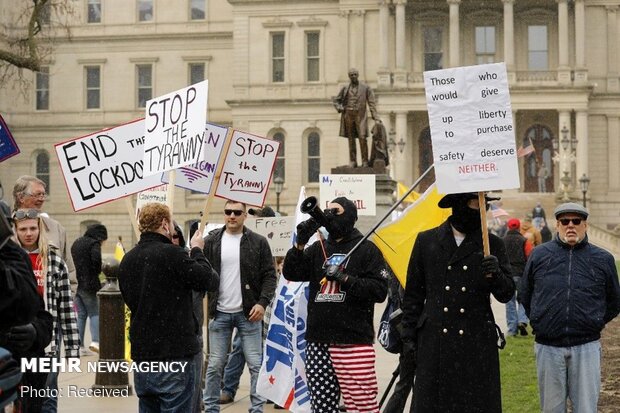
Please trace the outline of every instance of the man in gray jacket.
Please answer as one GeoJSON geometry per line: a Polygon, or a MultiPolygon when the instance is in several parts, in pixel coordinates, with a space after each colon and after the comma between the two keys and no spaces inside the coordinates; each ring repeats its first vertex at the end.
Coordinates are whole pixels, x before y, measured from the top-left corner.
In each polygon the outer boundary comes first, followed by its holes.
{"type": "Polygon", "coordinates": [[[577,203],[563,203],[554,210],[558,231],[554,240],[540,245],[533,250],[526,265],[523,277],[519,285],[519,296],[535,333],[535,347],[541,408],[542,412],[565,412],[568,397],[572,403],[574,413],[596,412],[601,383],[600,365],[601,361],[601,331],[607,323],[617,316],[620,311],[620,289],[614,258],[610,253],[588,242],[587,232],[589,211],[577,203]]]}

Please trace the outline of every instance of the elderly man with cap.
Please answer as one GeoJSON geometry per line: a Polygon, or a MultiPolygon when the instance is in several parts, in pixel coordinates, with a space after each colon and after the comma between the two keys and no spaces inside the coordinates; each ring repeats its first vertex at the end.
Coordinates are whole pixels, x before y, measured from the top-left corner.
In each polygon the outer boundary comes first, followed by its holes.
{"type": "Polygon", "coordinates": [[[620,311],[620,290],[614,258],[610,253],[588,242],[587,231],[587,219],[589,214],[586,208],[576,203],[563,203],[553,211],[557,221],[557,233],[554,239],[535,248],[528,261],[519,288],[519,296],[536,334],[535,349],[541,408],[542,412],[566,412],[567,398],[571,400],[574,413],[596,412],[601,383],[600,369],[601,357],[600,332],[607,323],[617,316],[620,311]]]}
{"type": "Polygon", "coordinates": [[[305,337],[307,341],[305,365],[309,388],[312,412],[334,413],[339,411],[339,398],[342,393],[347,411],[377,413],[379,409],[376,398],[378,391],[375,369],[373,314],[375,304],[384,301],[387,295],[387,269],[382,254],[374,244],[366,240],[343,262],[344,258],[364,237],[354,226],[357,219],[357,208],[352,201],[344,197],[337,197],[326,206],[324,223],[329,235],[323,246],[319,240],[304,250],[305,245],[321,225],[313,217],[297,226],[296,245],[287,252],[282,273],[286,279],[296,281],[309,281],[307,329],[305,337]]]}
{"type": "MultiPolygon", "coordinates": [[[[516,218],[512,218],[507,221],[508,231],[503,238],[507,253],[508,258],[512,269],[512,278],[517,286],[523,274],[526,262],[533,248],[533,244],[520,233],[520,221],[516,218]]],[[[514,294],[510,301],[505,305],[506,318],[508,330],[506,335],[515,336],[518,332],[523,336],[528,335],[527,328],[528,320],[522,305],[517,299],[517,294],[514,294]]]]}
{"type": "MultiPolygon", "coordinates": [[[[478,193],[447,194],[438,204],[440,208],[452,208],[452,215],[444,223],[417,236],[410,259],[403,305],[403,327],[402,334],[405,362],[401,369],[417,369],[414,389],[413,412],[477,412],[498,413],[502,412],[498,346],[501,335],[495,323],[490,303],[491,294],[503,304],[511,299],[515,289],[504,244],[499,237],[489,233],[490,255],[483,257],[483,245],[478,193]]],[[[485,207],[489,207],[488,202],[497,198],[486,198],[485,207]]]]}

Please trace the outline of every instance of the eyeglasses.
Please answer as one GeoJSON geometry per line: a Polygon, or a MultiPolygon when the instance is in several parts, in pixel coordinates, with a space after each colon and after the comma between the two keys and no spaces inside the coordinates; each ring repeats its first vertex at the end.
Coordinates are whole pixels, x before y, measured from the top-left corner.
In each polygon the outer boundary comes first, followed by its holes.
{"type": "Polygon", "coordinates": [[[39,217],[39,213],[38,211],[34,209],[30,209],[26,210],[21,209],[14,212],[12,216],[14,220],[33,219],[35,219],[39,217]]]}
{"type": "Polygon", "coordinates": [[[242,210],[237,210],[229,209],[225,209],[223,213],[227,216],[229,216],[233,214],[238,217],[239,216],[240,216],[245,212],[242,210]]]}
{"type": "Polygon", "coordinates": [[[24,193],[28,196],[35,198],[41,199],[45,199],[47,196],[48,195],[44,192],[39,192],[37,193],[24,193]]]}
{"type": "Polygon", "coordinates": [[[584,219],[580,218],[565,218],[563,219],[559,219],[559,222],[564,226],[568,226],[571,221],[574,225],[580,225],[583,220],[584,222],[584,219]]]}

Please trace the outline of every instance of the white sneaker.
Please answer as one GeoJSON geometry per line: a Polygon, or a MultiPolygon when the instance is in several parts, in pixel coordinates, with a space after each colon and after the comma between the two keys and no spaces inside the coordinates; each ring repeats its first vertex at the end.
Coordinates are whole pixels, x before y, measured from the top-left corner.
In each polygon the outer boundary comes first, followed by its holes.
{"type": "Polygon", "coordinates": [[[89,350],[83,347],[80,347],[79,352],[80,356],[92,356],[95,354],[89,350]]]}
{"type": "Polygon", "coordinates": [[[89,348],[92,352],[99,353],[99,343],[97,342],[91,342],[91,345],[90,343],[89,348]]]}

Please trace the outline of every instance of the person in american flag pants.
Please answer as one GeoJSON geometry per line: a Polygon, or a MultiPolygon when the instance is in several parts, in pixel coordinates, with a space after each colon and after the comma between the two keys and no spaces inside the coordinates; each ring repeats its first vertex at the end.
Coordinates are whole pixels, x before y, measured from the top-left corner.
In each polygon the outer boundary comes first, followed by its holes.
{"type": "MultiPolygon", "coordinates": [[[[59,359],[61,355],[61,345],[64,341],[65,351],[65,356],[69,358],[79,358],[79,348],[80,344],[77,323],[77,319],[74,309],[67,266],[54,247],[49,244],[45,234],[45,227],[37,210],[33,209],[19,209],[12,214],[18,243],[28,253],[37,281],[39,294],[43,297],[46,310],[52,315],[53,321],[52,340],[45,352],[47,357],[59,359]]],[[[49,389],[58,389],[58,373],[48,373],[45,382],[45,387],[49,389]]],[[[57,408],[57,399],[52,396],[43,401],[43,412],[55,412],[57,408]]],[[[56,392],[46,392],[50,394],[56,392]]]]}
{"type": "Polygon", "coordinates": [[[374,244],[365,240],[344,263],[343,258],[364,236],[354,227],[357,217],[357,209],[353,201],[341,196],[329,203],[325,214],[329,236],[325,243],[316,242],[304,250],[305,245],[320,225],[313,218],[298,224],[296,245],[287,252],[282,273],[285,278],[292,281],[309,281],[310,292],[309,296],[306,338],[307,342],[305,366],[310,394],[310,403],[313,412],[334,413],[339,411],[339,400],[341,392],[348,412],[379,412],[377,401],[378,388],[375,369],[374,335],[373,320],[375,303],[383,302],[387,295],[387,268],[381,252],[374,244]],[[335,273],[326,271],[332,265],[339,269],[335,273]]]}

